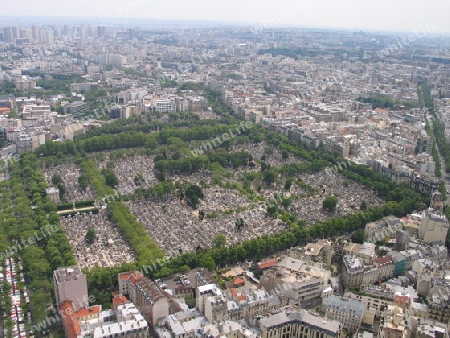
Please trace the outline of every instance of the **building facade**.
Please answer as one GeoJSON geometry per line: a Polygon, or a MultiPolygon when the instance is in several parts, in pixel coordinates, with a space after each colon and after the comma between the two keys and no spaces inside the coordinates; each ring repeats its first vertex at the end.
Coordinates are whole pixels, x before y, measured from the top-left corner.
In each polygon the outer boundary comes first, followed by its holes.
{"type": "Polygon", "coordinates": [[[73,305],[74,310],[77,311],[88,306],[89,304],[87,285],[86,275],[83,274],[79,266],[72,266],[70,267],[61,267],[54,271],[53,276],[53,280],[55,293],[55,297],[58,309],[60,309],[60,304],[65,301],[71,301],[73,305]]]}
{"type": "Polygon", "coordinates": [[[299,312],[282,312],[260,320],[261,338],[314,338],[318,337],[325,338],[339,337],[341,332],[341,324],[336,321],[314,316],[305,311],[304,309],[299,312]]]}

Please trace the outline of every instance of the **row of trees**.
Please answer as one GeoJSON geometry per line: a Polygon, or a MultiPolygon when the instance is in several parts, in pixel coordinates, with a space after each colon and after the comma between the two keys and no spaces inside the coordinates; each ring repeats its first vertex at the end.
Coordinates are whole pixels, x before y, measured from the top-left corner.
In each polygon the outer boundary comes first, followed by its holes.
{"type": "MultiPolygon", "coordinates": [[[[116,224],[120,232],[124,238],[133,249],[136,255],[137,260],[143,264],[149,264],[153,260],[163,257],[164,254],[153,239],[149,237],[143,225],[138,222],[127,206],[118,200],[108,203],[108,216],[114,224],[116,224]]],[[[85,174],[93,184],[99,198],[108,195],[114,195],[113,187],[118,184],[118,180],[116,176],[111,170],[106,168],[99,172],[94,161],[87,159],[81,160],[81,166],[85,174]]],[[[168,184],[162,184],[163,190],[168,184]]]]}
{"type": "MultiPolygon", "coordinates": [[[[23,266],[26,277],[30,282],[29,287],[32,291],[30,298],[31,315],[35,324],[44,320],[47,314],[47,305],[53,303],[53,285],[51,281],[53,270],[61,266],[72,265],[76,263],[69,242],[60,225],[55,205],[45,195],[45,188],[48,187],[43,174],[38,168],[38,161],[34,154],[23,154],[20,162],[12,163],[10,167],[11,180],[10,181],[9,192],[3,190],[4,198],[6,193],[11,201],[2,208],[3,224],[9,243],[29,242],[29,238],[36,238],[35,244],[22,247],[18,250],[23,262],[23,266]]],[[[17,260],[17,255],[13,252],[13,258],[17,260]]]]}
{"type": "Polygon", "coordinates": [[[409,108],[414,108],[415,106],[416,105],[412,102],[406,101],[400,101],[396,100],[389,96],[378,96],[374,97],[367,97],[369,98],[361,97],[360,97],[355,100],[364,103],[368,103],[372,104],[372,109],[379,108],[388,108],[401,105],[405,106],[409,108]]]}
{"type": "MultiPolygon", "coordinates": [[[[434,105],[428,84],[424,82],[418,85],[418,94],[420,103],[422,107],[426,107],[433,116],[433,128],[431,128],[427,116],[425,119],[426,126],[425,128],[428,135],[433,138],[432,155],[435,162],[435,173],[436,177],[441,178],[443,177],[441,155],[445,161],[445,171],[446,173],[450,172],[450,146],[448,143],[445,133],[445,125],[440,122],[434,109],[434,105]]],[[[439,190],[443,196],[447,196],[445,183],[442,179],[439,186],[439,190]]]]}
{"type": "Polygon", "coordinates": [[[173,172],[184,173],[192,173],[204,169],[209,168],[210,164],[209,160],[207,156],[200,156],[196,157],[192,157],[184,158],[176,160],[155,160],[155,168],[160,174],[164,175],[170,172],[175,173],[173,172]]]}
{"type": "MultiPolygon", "coordinates": [[[[433,142],[432,151],[432,155],[433,159],[435,162],[435,173],[436,177],[441,178],[442,178],[442,174],[443,174],[441,170],[442,169],[442,165],[439,152],[435,141],[433,142]]],[[[425,128],[426,131],[429,136],[434,139],[434,135],[429,123],[428,118],[425,118],[426,127],[425,128]]]]}
{"type": "Polygon", "coordinates": [[[433,133],[440,152],[445,162],[445,169],[446,173],[450,173],[450,146],[448,142],[447,141],[445,133],[445,127],[443,123],[435,118],[433,122],[433,133]]]}
{"type": "Polygon", "coordinates": [[[231,153],[219,150],[215,152],[211,152],[206,155],[193,156],[174,160],[159,159],[160,156],[155,157],[155,169],[164,175],[169,172],[193,173],[202,169],[211,169],[211,163],[218,163],[223,167],[227,167],[231,166],[235,168],[242,166],[248,165],[252,158],[250,154],[246,152],[235,152],[231,153]]]}
{"type": "MultiPolygon", "coordinates": [[[[230,128],[238,128],[228,125],[218,124],[214,126],[194,127],[182,130],[176,129],[165,129],[158,133],[149,134],[141,131],[135,131],[121,132],[117,134],[107,134],[81,139],[75,143],[70,140],[62,143],[48,141],[37,149],[36,153],[41,156],[56,156],[59,154],[75,155],[81,152],[98,152],[106,150],[112,150],[116,149],[144,147],[154,149],[160,144],[164,145],[168,144],[171,138],[178,138],[184,141],[203,140],[211,140],[225,133],[228,133],[230,128]]],[[[248,129],[243,134],[249,133],[248,129]]]]}
{"type": "Polygon", "coordinates": [[[117,183],[115,175],[113,176],[108,175],[109,172],[104,172],[103,175],[99,172],[96,164],[93,160],[87,159],[83,159],[79,163],[84,175],[84,181],[89,181],[93,185],[98,197],[101,198],[107,195],[113,195],[114,191],[110,184],[113,186],[117,183]]]}
{"type": "Polygon", "coordinates": [[[119,201],[114,201],[108,204],[108,216],[113,223],[117,225],[122,235],[134,250],[138,261],[142,264],[149,264],[159,258],[164,257],[164,253],[153,239],[149,237],[143,225],[138,222],[135,216],[134,216],[126,205],[119,201]]]}
{"type": "Polygon", "coordinates": [[[106,124],[100,128],[93,129],[81,135],[76,136],[73,140],[78,141],[90,138],[94,136],[100,136],[108,134],[111,135],[118,134],[123,132],[136,131],[147,133],[152,132],[159,131],[164,129],[187,128],[206,126],[213,126],[223,124],[229,125],[229,119],[211,120],[199,120],[191,113],[184,113],[189,114],[187,119],[180,120],[178,119],[174,119],[168,123],[164,123],[159,121],[153,121],[151,116],[136,116],[126,119],[119,119],[111,123],[106,124]]]}

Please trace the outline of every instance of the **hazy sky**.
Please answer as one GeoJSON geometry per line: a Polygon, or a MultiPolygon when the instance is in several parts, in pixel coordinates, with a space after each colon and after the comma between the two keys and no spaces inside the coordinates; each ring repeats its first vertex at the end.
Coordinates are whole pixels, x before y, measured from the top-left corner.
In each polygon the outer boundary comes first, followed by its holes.
{"type": "Polygon", "coordinates": [[[450,33],[450,0],[122,0],[0,0],[0,16],[58,16],[142,18],[170,20],[196,20],[244,22],[254,24],[262,24],[267,21],[278,25],[289,24],[316,27],[351,28],[355,29],[397,31],[419,31],[428,24],[437,23],[437,32],[443,32],[450,33]]]}

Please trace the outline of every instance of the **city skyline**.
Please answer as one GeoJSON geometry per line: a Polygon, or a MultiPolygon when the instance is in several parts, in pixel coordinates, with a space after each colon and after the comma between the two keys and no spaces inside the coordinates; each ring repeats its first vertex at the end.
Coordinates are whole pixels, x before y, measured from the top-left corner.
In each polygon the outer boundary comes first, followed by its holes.
{"type": "Polygon", "coordinates": [[[7,20],[19,17],[33,17],[38,21],[41,17],[54,18],[83,18],[101,21],[112,19],[120,21],[133,20],[158,20],[187,22],[191,21],[228,23],[252,25],[258,27],[298,26],[316,28],[346,29],[376,31],[403,32],[421,31],[426,25],[434,24],[437,28],[433,33],[450,33],[450,23],[446,19],[445,15],[450,9],[450,0],[443,1],[433,0],[426,2],[415,0],[407,2],[403,1],[390,2],[383,0],[376,2],[368,1],[363,4],[359,1],[353,0],[341,0],[337,1],[323,0],[314,1],[308,0],[281,0],[275,3],[265,1],[262,5],[254,0],[249,0],[244,3],[234,0],[218,3],[212,3],[201,0],[186,2],[171,0],[156,4],[146,0],[134,0],[124,1],[114,0],[106,2],[102,1],[90,2],[83,0],[73,3],[66,3],[56,8],[53,1],[47,0],[37,3],[27,0],[14,3],[4,3],[2,10],[2,18],[7,20]]]}

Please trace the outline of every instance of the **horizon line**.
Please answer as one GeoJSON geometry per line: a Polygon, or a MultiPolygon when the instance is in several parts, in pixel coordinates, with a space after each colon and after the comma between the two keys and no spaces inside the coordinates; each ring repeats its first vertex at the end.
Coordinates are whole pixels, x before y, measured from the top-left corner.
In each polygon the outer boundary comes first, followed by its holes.
{"type": "MultiPolygon", "coordinates": [[[[247,27],[264,26],[266,22],[247,22],[227,20],[223,21],[218,20],[196,19],[174,19],[154,18],[110,16],[112,17],[100,16],[71,16],[25,15],[8,15],[0,14],[0,27],[5,25],[2,21],[13,20],[17,18],[41,20],[47,19],[49,21],[53,20],[55,21],[69,19],[84,21],[92,21],[96,20],[103,21],[119,20],[125,23],[132,20],[136,24],[144,21],[152,21],[169,23],[175,26],[178,24],[195,23],[201,25],[209,25],[213,24],[219,26],[236,26],[247,27]]],[[[275,29],[303,29],[312,30],[317,29],[322,30],[343,31],[347,31],[369,33],[388,33],[409,34],[414,33],[417,31],[403,30],[384,30],[381,28],[371,28],[332,26],[323,26],[305,25],[290,23],[284,24],[272,24],[268,27],[263,28],[264,30],[275,29]]],[[[447,34],[450,36],[450,31],[440,31],[438,30],[427,34],[427,35],[431,36],[447,34]]],[[[151,25],[151,22],[147,22],[146,24],[151,25]]],[[[34,23],[28,23],[29,26],[34,23]]],[[[73,23],[69,23],[69,25],[73,25],[73,23]]],[[[51,24],[49,22],[44,24],[51,24]]]]}

